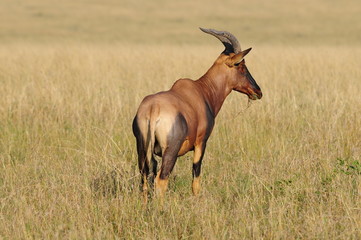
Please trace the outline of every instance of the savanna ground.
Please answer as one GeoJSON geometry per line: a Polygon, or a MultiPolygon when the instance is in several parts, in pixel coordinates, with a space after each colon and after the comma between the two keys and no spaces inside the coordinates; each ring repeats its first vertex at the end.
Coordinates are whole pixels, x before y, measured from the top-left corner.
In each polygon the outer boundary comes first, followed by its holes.
{"type": "Polygon", "coordinates": [[[361,4],[357,1],[247,1],[181,1],[177,3],[162,1],[54,1],[36,0],[31,2],[3,0],[0,7],[0,239],[361,239],[361,44],[361,4]],[[218,40],[197,30],[199,26],[231,31],[236,35],[244,48],[254,47],[246,59],[248,67],[263,91],[264,97],[248,106],[247,96],[233,92],[226,101],[217,119],[214,131],[208,143],[202,171],[202,190],[199,198],[191,195],[191,177],[192,153],[180,158],[172,175],[164,206],[153,200],[144,208],[141,199],[134,138],[131,131],[131,121],[142,98],[150,93],[168,89],[177,78],[186,77],[196,79],[206,72],[223,48],[218,40]]]}

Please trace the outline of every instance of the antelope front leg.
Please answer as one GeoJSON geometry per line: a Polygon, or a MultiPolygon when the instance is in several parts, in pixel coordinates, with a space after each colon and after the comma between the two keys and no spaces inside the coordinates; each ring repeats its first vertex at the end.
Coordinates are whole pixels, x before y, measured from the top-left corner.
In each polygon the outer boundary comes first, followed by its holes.
{"type": "Polygon", "coordinates": [[[193,178],[192,187],[192,191],[195,196],[199,194],[200,190],[200,177],[202,160],[204,155],[205,150],[205,144],[203,144],[204,146],[195,146],[194,155],[193,165],[192,174],[193,178]]]}

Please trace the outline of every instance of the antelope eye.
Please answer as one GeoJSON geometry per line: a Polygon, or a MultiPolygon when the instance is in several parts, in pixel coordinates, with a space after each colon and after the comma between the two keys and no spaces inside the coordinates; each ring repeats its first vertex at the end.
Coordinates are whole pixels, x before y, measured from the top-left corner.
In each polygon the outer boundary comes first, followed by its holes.
{"type": "Polygon", "coordinates": [[[239,66],[241,62],[237,62],[239,63],[235,63],[234,66],[239,66]]]}

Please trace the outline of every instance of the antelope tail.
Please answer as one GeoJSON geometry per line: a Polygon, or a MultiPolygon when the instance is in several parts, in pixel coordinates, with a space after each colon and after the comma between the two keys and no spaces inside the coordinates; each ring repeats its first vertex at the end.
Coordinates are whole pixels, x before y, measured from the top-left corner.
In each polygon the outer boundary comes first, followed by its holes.
{"type": "Polygon", "coordinates": [[[152,160],[154,151],[155,143],[155,131],[157,120],[158,115],[159,113],[159,109],[156,108],[158,107],[152,107],[150,113],[150,115],[148,121],[148,128],[146,140],[146,145],[145,143],[146,149],[146,159],[149,169],[153,169],[151,165],[153,161],[152,160]]]}
{"type": "Polygon", "coordinates": [[[151,117],[148,121],[148,130],[146,142],[146,153],[147,163],[150,168],[150,166],[151,160],[153,155],[155,142],[155,129],[156,121],[151,115],[151,117]]]}

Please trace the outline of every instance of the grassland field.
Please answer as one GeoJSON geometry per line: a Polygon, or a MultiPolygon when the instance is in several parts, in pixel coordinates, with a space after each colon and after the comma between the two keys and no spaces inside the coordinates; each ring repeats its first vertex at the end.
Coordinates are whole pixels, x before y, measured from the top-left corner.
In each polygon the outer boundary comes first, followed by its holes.
{"type": "Polygon", "coordinates": [[[356,1],[259,1],[183,1],[178,3],[167,1],[64,1],[60,2],[37,0],[31,2],[3,0],[0,4],[0,86],[0,239],[361,239],[361,229],[361,18],[358,13],[361,4],[356,1]],[[176,79],[183,77],[196,79],[206,72],[223,49],[222,43],[198,30],[198,25],[230,31],[236,35],[244,48],[254,47],[246,59],[248,68],[262,89],[265,97],[249,104],[246,96],[235,92],[230,94],[216,120],[216,125],[208,143],[202,170],[202,188],[200,196],[194,197],[191,193],[192,153],[182,157],[177,161],[163,207],[154,199],[144,208],[141,199],[135,142],[131,129],[131,123],[140,102],[145,95],[168,89],[176,79]]]}

